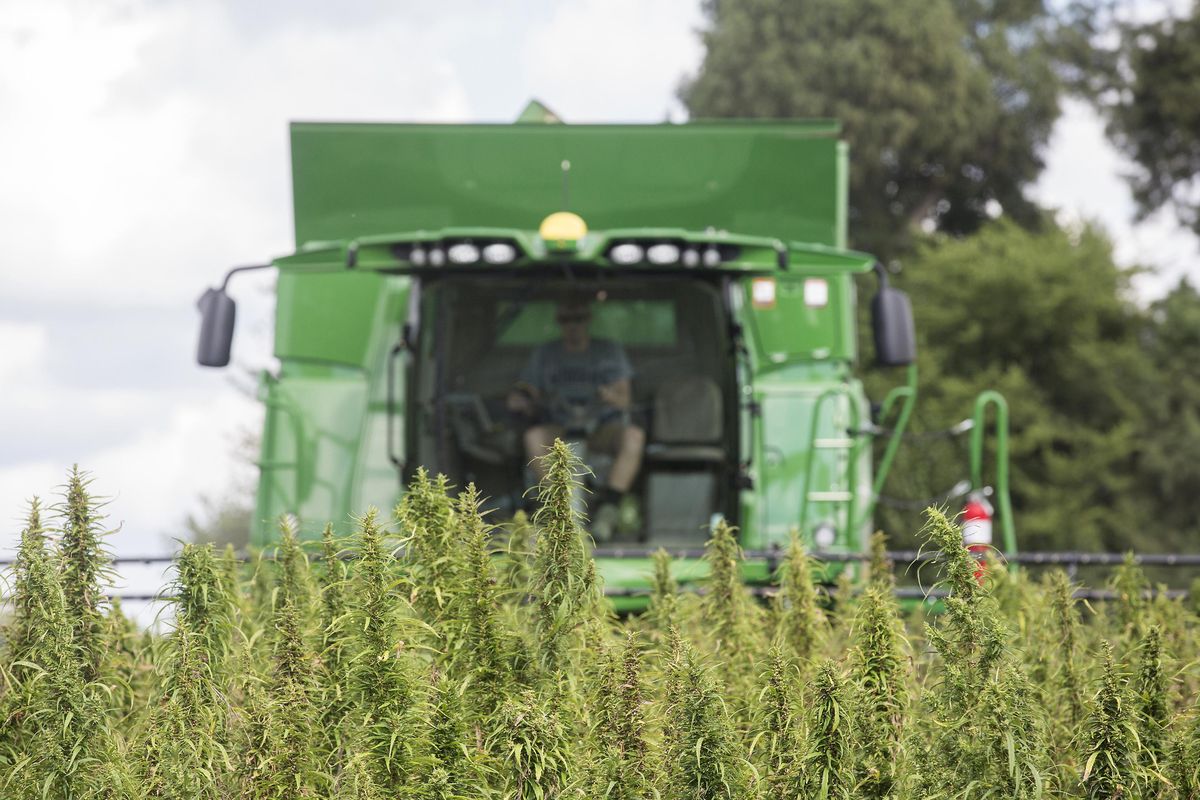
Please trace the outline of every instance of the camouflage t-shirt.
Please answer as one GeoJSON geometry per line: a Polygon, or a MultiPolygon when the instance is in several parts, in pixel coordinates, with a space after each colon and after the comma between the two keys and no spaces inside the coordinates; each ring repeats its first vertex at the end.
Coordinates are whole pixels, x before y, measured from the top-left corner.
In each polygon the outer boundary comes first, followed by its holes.
{"type": "Polygon", "coordinates": [[[633,377],[632,366],[620,344],[610,340],[593,339],[586,350],[579,352],[568,352],[561,341],[545,343],[535,349],[520,376],[521,380],[536,388],[544,395],[551,422],[569,428],[587,428],[618,419],[625,413],[602,402],[598,396],[598,390],[602,386],[633,377]]]}

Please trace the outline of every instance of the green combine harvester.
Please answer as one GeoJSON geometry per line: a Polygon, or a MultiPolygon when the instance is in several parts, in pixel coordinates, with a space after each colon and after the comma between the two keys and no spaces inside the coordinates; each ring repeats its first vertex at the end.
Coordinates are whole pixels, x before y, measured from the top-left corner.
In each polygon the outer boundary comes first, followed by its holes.
{"type": "MultiPolygon", "coordinates": [[[[201,298],[200,364],[223,367],[229,362],[236,308],[226,288],[233,273],[267,266],[278,269],[275,345],[280,370],[262,373],[259,395],[266,408],[253,542],[268,544],[281,514],[292,514],[309,537],[330,521],[345,531],[366,507],[392,508],[419,466],[461,488],[473,482],[487,499],[492,522],[501,522],[529,504],[531,440],[550,432],[570,441],[596,477],[593,493],[581,495],[581,508],[594,518],[618,471],[626,483],[617,514],[596,536],[598,567],[619,605],[633,605],[650,578],[649,552],[660,547],[683,554],[675,573],[683,584],[704,577],[698,553],[718,517],[738,527],[744,549],[760,553],[784,546],[795,529],[815,552],[849,555],[864,551],[875,507],[916,398],[915,343],[910,304],[871,255],[846,249],[848,158],[833,121],[734,122],[643,125],[564,125],[535,102],[516,125],[293,124],[291,128],[296,251],[260,266],[237,268],[201,298]],[[590,405],[529,383],[530,369],[582,319],[591,351],[600,348],[633,372],[624,393],[590,405]],[[856,375],[856,275],[875,271],[879,283],[871,303],[876,359],[904,379],[874,408],[856,375]]],[[[977,403],[969,490],[983,493],[983,412],[997,406],[997,501],[1004,552],[1016,550],[1007,498],[1003,398],[989,392],[977,403]]],[[[769,582],[771,559],[750,559],[746,580],[769,582]]]]}

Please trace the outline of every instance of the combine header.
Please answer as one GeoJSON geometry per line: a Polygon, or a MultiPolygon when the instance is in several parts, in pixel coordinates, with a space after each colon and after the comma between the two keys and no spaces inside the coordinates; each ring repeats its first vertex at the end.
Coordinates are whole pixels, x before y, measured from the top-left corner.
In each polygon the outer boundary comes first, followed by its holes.
{"type": "MultiPolygon", "coordinates": [[[[863,550],[876,503],[916,399],[915,342],[909,302],[870,255],[846,249],[847,152],[833,121],[637,125],[565,125],[524,122],[515,125],[295,124],[291,127],[296,251],[261,266],[278,268],[275,346],[280,371],[262,374],[260,396],[266,410],[254,539],[264,544],[281,514],[293,514],[309,536],[330,520],[344,528],[367,506],[392,507],[418,466],[447,476],[453,486],[475,483],[499,522],[527,504],[531,452],[548,433],[571,440],[596,476],[587,511],[596,520],[597,556],[700,549],[717,517],[738,526],[746,550],[771,550],[798,529],[810,550],[848,554],[863,550]],[[856,275],[874,271],[879,280],[871,304],[876,359],[905,377],[873,410],[856,375],[856,275]],[[579,384],[610,384],[580,402],[579,384]],[[872,446],[881,435],[887,440],[875,465],[872,446]],[[618,511],[608,516],[596,503],[610,498],[618,511]],[[538,383],[550,362],[558,377],[538,383]]],[[[223,367],[229,360],[235,312],[225,285],[204,294],[199,363],[223,367]]],[[[646,584],[650,566],[644,558],[599,558],[606,585],[626,594],[646,584]]],[[[983,404],[978,406],[970,488],[982,492],[983,404]]],[[[1004,551],[1015,550],[1005,485],[996,487],[1004,551]]],[[[701,577],[702,563],[684,559],[675,568],[683,583],[701,577]]],[[[748,581],[769,581],[766,563],[747,562],[748,581]]]]}

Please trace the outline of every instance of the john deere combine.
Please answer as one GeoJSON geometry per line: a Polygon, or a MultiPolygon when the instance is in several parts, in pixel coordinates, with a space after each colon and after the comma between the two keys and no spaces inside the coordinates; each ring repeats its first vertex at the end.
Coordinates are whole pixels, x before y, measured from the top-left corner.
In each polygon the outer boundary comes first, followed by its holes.
{"type": "MultiPolygon", "coordinates": [[[[269,541],[279,515],[290,512],[311,536],[327,521],[343,526],[368,506],[391,508],[418,467],[445,474],[456,487],[476,483],[499,522],[524,506],[531,481],[529,430],[558,398],[534,391],[532,404],[511,401],[538,350],[560,338],[561,309],[585,307],[589,339],[619,349],[632,372],[622,419],[643,434],[634,444],[640,457],[617,524],[605,528],[601,548],[686,550],[702,547],[711,521],[722,516],[739,528],[745,549],[768,550],[798,529],[811,549],[857,553],[871,530],[873,511],[915,401],[914,335],[909,302],[868,254],[846,250],[847,153],[833,121],[640,125],[461,125],[296,123],[291,127],[296,251],[264,264],[278,269],[275,350],[281,368],[262,375],[260,397],[266,408],[254,538],[269,541]],[[873,410],[856,375],[856,275],[875,270],[879,282],[871,302],[876,359],[904,378],[873,410]]],[[[199,363],[217,367],[229,363],[235,305],[223,286],[204,294],[199,363]]],[[[590,443],[596,419],[584,413],[578,424],[553,429],[575,441],[601,486],[613,463],[590,443]]],[[[628,590],[645,585],[649,568],[645,558],[601,558],[607,586],[628,590]]],[[[982,424],[976,425],[971,488],[982,488],[982,424]]],[[[1005,550],[1014,547],[1004,487],[999,485],[1005,550]]],[[[684,560],[676,571],[683,581],[697,576],[700,564],[684,560]]],[[[767,580],[767,567],[760,563],[747,579],[767,580]]]]}

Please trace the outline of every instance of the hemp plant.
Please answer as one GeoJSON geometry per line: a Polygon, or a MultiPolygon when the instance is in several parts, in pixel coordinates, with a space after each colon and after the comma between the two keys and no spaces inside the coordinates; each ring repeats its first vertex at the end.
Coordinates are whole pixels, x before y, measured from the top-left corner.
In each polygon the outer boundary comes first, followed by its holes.
{"type": "Polygon", "coordinates": [[[459,584],[460,552],[457,541],[458,531],[446,477],[442,474],[431,480],[425,468],[419,468],[395,512],[404,548],[404,561],[408,569],[412,602],[419,616],[433,625],[453,601],[453,596],[459,584]]]}
{"type": "Polygon", "coordinates": [[[132,778],[113,732],[107,725],[101,692],[85,677],[92,667],[89,655],[76,640],[76,619],[71,615],[57,559],[47,552],[29,550],[24,565],[24,584],[28,593],[24,626],[32,633],[22,665],[28,672],[17,696],[20,714],[5,721],[12,768],[0,780],[3,797],[23,798],[129,797],[133,791],[132,778]]]}
{"type": "Polygon", "coordinates": [[[232,634],[236,602],[228,587],[225,568],[216,558],[212,544],[185,543],[175,563],[176,576],[171,586],[177,625],[187,629],[202,640],[204,656],[217,680],[223,680],[232,651],[232,634]]]}
{"type": "Polygon", "coordinates": [[[104,587],[111,582],[111,557],[104,547],[103,539],[108,534],[103,528],[99,504],[89,493],[90,478],[75,465],[69,474],[62,502],[56,507],[62,520],[57,543],[63,590],[68,614],[73,624],[74,638],[83,653],[84,679],[89,682],[97,678],[104,654],[103,609],[106,604],[104,587]]]}
{"type": "Polygon", "coordinates": [[[1139,670],[1136,687],[1136,707],[1142,766],[1149,771],[1157,770],[1164,762],[1169,711],[1167,678],[1164,669],[1164,657],[1161,631],[1155,624],[1147,629],[1140,644],[1139,670]]]}
{"type": "Polygon", "coordinates": [[[779,592],[774,597],[777,626],[776,638],[786,647],[788,653],[802,664],[813,656],[822,642],[826,632],[827,622],[818,602],[817,592],[812,580],[812,566],[797,531],[793,530],[785,558],[778,571],[779,592]]]}
{"type": "Polygon", "coordinates": [[[463,591],[457,594],[460,609],[455,610],[462,623],[461,635],[451,644],[455,649],[448,654],[448,662],[453,673],[466,679],[468,697],[474,719],[483,720],[494,714],[503,701],[513,681],[511,637],[504,624],[498,577],[489,546],[491,530],[484,522],[479,512],[480,498],[473,485],[458,499],[458,518],[463,529],[464,568],[463,591]]]}
{"type": "Polygon", "coordinates": [[[1061,570],[1053,570],[1045,582],[1050,597],[1053,623],[1052,627],[1051,644],[1058,654],[1056,662],[1059,666],[1055,688],[1066,701],[1069,727],[1073,728],[1082,721],[1084,714],[1084,703],[1082,682],[1077,661],[1077,652],[1079,647],[1080,623],[1079,614],[1074,596],[1074,589],[1067,574],[1061,570]]]}
{"type": "Polygon", "coordinates": [[[791,665],[778,644],[770,648],[767,660],[768,667],[761,679],[764,684],[759,696],[760,708],[756,722],[758,733],[754,739],[754,755],[763,777],[767,795],[771,797],[784,797],[799,782],[800,723],[795,717],[792,698],[793,690],[788,672],[791,665]]]}
{"type": "Polygon", "coordinates": [[[748,800],[753,797],[755,774],[741,747],[737,734],[722,697],[722,689],[706,666],[700,660],[692,646],[676,635],[668,669],[666,751],[667,776],[664,797],[668,800],[748,800]]]}
{"type": "Polygon", "coordinates": [[[570,733],[564,725],[556,705],[544,703],[534,691],[526,689],[508,698],[498,716],[500,724],[492,734],[487,749],[499,757],[501,796],[505,800],[539,800],[559,797],[572,782],[575,775],[575,757],[570,733]]]}
{"type": "Polygon", "coordinates": [[[1111,644],[1107,641],[1103,641],[1103,673],[1101,685],[1089,721],[1081,779],[1083,793],[1090,800],[1113,800],[1140,797],[1144,784],[1138,765],[1136,720],[1133,715],[1126,680],[1119,673],[1114,663],[1111,644]]]}
{"type": "Polygon", "coordinates": [[[882,799],[892,796],[895,789],[896,772],[905,720],[908,673],[904,649],[904,640],[896,603],[889,585],[874,572],[871,583],[861,596],[854,628],[854,645],[851,655],[851,678],[854,696],[853,703],[857,746],[854,756],[854,781],[856,793],[864,798],[882,799]]]}
{"type": "Polygon", "coordinates": [[[312,596],[308,561],[298,541],[294,523],[289,516],[280,520],[280,542],[277,554],[279,566],[270,633],[272,661],[268,693],[258,695],[259,705],[250,709],[255,718],[246,757],[248,761],[242,795],[245,800],[294,800],[313,796],[324,784],[317,751],[311,744],[313,726],[317,718],[315,657],[311,649],[308,622],[312,617],[312,596]]]}
{"type": "Polygon", "coordinates": [[[417,632],[411,617],[403,616],[403,602],[393,589],[393,556],[385,548],[377,510],[370,508],[358,523],[357,559],[353,565],[351,625],[354,652],[348,678],[350,696],[356,710],[355,719],[362,748],[370,754],[367,764],[375,784],[384,793],[403,792],[411,776],[410,767],[421,746],[415,737],[396,733],[415,729],[414,711],[417,695],[413,658],[407,644],[417,632]]]}
{"type": "Polygon", "coordinates": [[[820,665],[813,683],[809,706],[810,711],[806,735],[802,746],[803,760],[800,769],[800,791],[792,795],[819,800],[849,800],[852,786],[851,743],[850,719],[846,708],[844,682],[834,662],[827,660],[820,665]]]}
{"type": "Polygon", "coordinates": [[[316,691],[319,697],[319,712],[320,748],[324,759],[328,762],[333,760],[342,748],[342,724],[351,707],[347,689],[347,684],[351,649],[349,587],[349,568],[339,540],[335,537],[332,523],[323,528],[321,543],[321,570],[318,577],[321,611],[319,621],[318,651],[320,659],[316,691]]]}
{"type": "Polygon", "coordinates": [[[961,530],[938,509],[929,509],[924,533],[927,543],[939,551],[946,589],[945,612],[934,625],[926,625],[927,638],[940,657],[939,680],[923,698],[932,730],[928,738],[915,738],[916,794],[924,796],[936,792],[969,793],[974,785],[1009,787],[1013,798],[1035,798],[1044,792],[1045,754],[1040,730],[1022,730],[1031,721],[1031,698],[1027,679],[1007,650],[1008,631],[987,586],[976,580],[977,563],[963,544],[961,530]],[[984,697],[993,703],[984,714],[978,711],[984,697]]]}
{"type": "Polygon", "coordinates": [[[628,630],[621,656],[605,659],[599,686],[600,691],[596,703],[599,712],[591,733],[593,763],[587,787],[587,796],[612,800],[645,800],[651,796],[655,776],[650,763],[645,720],[645,703],[640,675],[641,661],[636,634],[628,630]]]}
{"type": "Polygon", "coordinates": [[[672,558],[665,549],[659,548],[653,555],[653,571],[650,600],[647,613],[647,617],[656,631],[663,633],[678,625],[678,584],[672,573],[672,558]]]}
{"type": "Polygon", "coordinates": [[[530,594],[532,574],[531,569],[534,547],[534,528],[525,510],[518,510],[502,529],[508,534],[501,554],[501,579],[505,594],[515,599],[523,599],[530,594]]]}
{"type": "Polygon", "coordinates": [[[11,679],[19,686],[29,667],[24,663],[29,661],[30,650],[42,632],[36,626],[35,611],[42,600],[37,593],[44,590],[33,583],[34,575],[30,572],[35,563],[47,558],[47,535],[41,519],[41,504],[35,496],[30,502],[26,523],[21,531],[17,553],[12,570],[10,606],[11,610],[11,622],[5,627],[4,636],[7,645],[6,662],[11,679]]]}
{"type": "Polygon", "coordinates": [[[534,517],[538,530],[535,554],[533,593],[535,605],[535,629],[542,673],[557,681],[569,650],[594,603],[594,572],[590,570],[580,518],[572,503],[573,494],[579,489],[583,467],[578,458],[565,443],[557,439],[542,460],[543,478],[538,487],[539,508],[534,517]]]}

